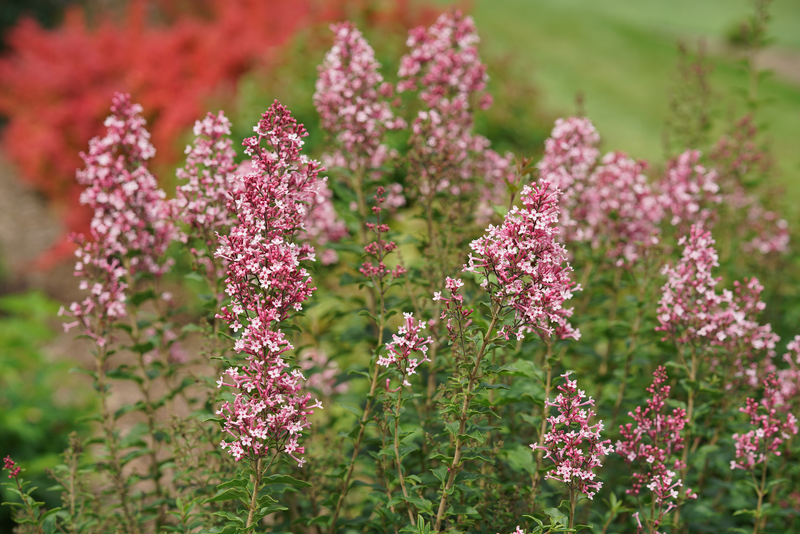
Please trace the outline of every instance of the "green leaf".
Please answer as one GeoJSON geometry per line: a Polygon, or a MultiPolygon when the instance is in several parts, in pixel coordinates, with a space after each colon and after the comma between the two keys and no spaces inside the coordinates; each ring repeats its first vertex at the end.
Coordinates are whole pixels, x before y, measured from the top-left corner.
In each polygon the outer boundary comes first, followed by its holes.
{"type": "Polygon", "coordinates": [[[245,520],[238,516],[226,511],[219,511],[211,514],[228,520],[234,522],[242,527],[246,526],[245,525],[245,520]]]}
{"type": "Polygon", "coordinates": [[[545,514],[551,518],[551,525],[562,525],[564,526],[568,524],[568,519],[566,515],[561,511],[557,508],[548,508],[544,510],[545,514]]]}
{"type": "Polygon", "coordinates": [[[311,487],[311,484],[307,482],[298,480],[288,475],[276,474],[264,478],[262,483],[266,485],[273,484],[284,484],[292,487],[299,488],[304,488],[311,487]]]}
{"type": "Polygon", "coordinates": [[[137,307],[148,300],[156,298],[155,292],[150,287],[149,289],[135,293],[127,300],[132,306],[137,307]]]}
{"type": "Polygon", "coordinates": [[[443,465],[435,469],[431,469],[431,471],[434,475],[442,484],[446,483],[448,472],[447,466],[443,465]]]}
{"type": "Polygon", "coordinates": [[[264,516],[280,511],[288,510],[288,508],[286,507],[275,504],[271,504],[271,505],[261,508],[258,512],[259,515],[264,516]]]}

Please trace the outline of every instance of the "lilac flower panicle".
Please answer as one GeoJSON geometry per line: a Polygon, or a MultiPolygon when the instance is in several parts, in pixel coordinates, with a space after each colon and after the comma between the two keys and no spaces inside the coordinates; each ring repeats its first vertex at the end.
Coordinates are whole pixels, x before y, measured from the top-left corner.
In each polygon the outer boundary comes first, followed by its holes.
{"type": "Polygon", "coordinates": [[[572,314],[572,308],[564,308],[564,302],[571,298],[573,292],[580,289],[570,277],[572,269],[568,262],[566,249],[557,241],[560,191],[546,181],[540,185],[525,186],[520,197],[522,207],[514,206],[500,226],[489,226],[486,235],[470,243],[473,253],[463,271],[479,274],[482,278],[481,285],[501,307],[513,309],[515,317],[508,331],[521,339],[526,331],[534,331],[543,337],[569,338],[578,339],[581,333],[567,321],[572,314]]]}
{"type": "Polygon", "coordinates": [[[719,193],[718,176],[715,170],[708,170],[699,163],[701,153],[696,150],[688,150],[673,159],[668,163],[666,171],[659,182],[660,194],[660,201],[665,211],[671,216],[670,224],[674,226],[681,224],[687,225],[694,224],[706,224],[713,221],[716,214],[713,206],[723,201],[719,193]]]}
{"type": "Polygon", "coordinates": [[[393,153],[384,142],[385,133],[390,130],[403,129],[406,121],[394,115],[388,102],[393,92],[392,86],[384,81],[379,71],[380,65],[376,60],[374,50],[351,21],[330,25],[335,35],[334,44],[318,68],[319,75],[313,100],[321,119],[322,127],[335,136],[338,147],[334,153],[329,155],[329,164],[354,170],[378,170],[393,153]]]}
{"type": "Polygon", "coordinates": [[[547,182],[562,192],[560,222],[564,232],[560,239],[567,241],[574,240],[578,216],[573,213],[580,205],[580,199],[587,185],[590,174],[600,155],[598,148],[600,137],[591,121],[580,116],[557,120],[549,138],[545,142],[545,150],[542,160],[537,164],[540,182],[547,182]]]}
{"type": "Polygon", "coordinates": [[[474,310],[464,308],[464,297],[457,291],[465,285],[461,279],[454,279],[447,277],[445,283],[445,287],[450,294],[449,298],[442,295],[442,292],[434,292],[432,301],[440,301],[444,302],[444,308],[439,319],[443,320],[447,319],[446,325],[451,342],[454,342],[459,334],[456,326],[460,324],[464,328],[470,325],[472,320],[468,319],[474,310]],[[455,326],[452,322],[457,321],[455,326]]]}
{"type": "Polygon", "coordinates": [[[129,95],[117,93],[112,100],[111,115],[105,120],[106,136],[91,139],[88,153],[80,153],[86,167],[76,173],[77,182],[86,186],[80,197],[80,202],[94,211],[90,228],[91,238],[81,235],[71,236],[78,247],[76,254],[75,276],[81,278],[80,289],[90,291],[83,301],[71,303],[68,310],[61,309],[59,314],[74,317],[75,321],[64,325],[66,330],[78,325],[102,347],[107,342],[102,331],[112,322],[126,316],[126,278],[138,272],[147,272],[158,276],[167,272],[173,263],[162,256],[177,233],[172,221],[170,204],[165,200],[165,192],[158,188],[155,177],[148,171],[147,162],[156,152],[150,143],[140,105],[131,103],[129,95]]]}
{"type": "Polygon", "coordinates": [[[644,250],[658,243],[660,231],[659,224],[663,216],[663,208],[643,173],[647,163],[634,161],[621,152],[612,152],[605,155],[589,177],[581,194],[578,205],[573,208],[573,215],[578,219],[573,227],[573,239],[590,242],[595,249],[604,244],[607,250],[607,256],[619,266],[631,266],[639,259],[644,250]]]}
{"type": "Polygon", "coordinates": [[[239,336],[233,348],[245,356],[246,362],[242,367],[230,367],[217,384],[234,389],[234,399],[224,403],[217,413],[225,418],[224,431],[234,439],[220,443],[237,460],[244,458],[253,459],[271,454],[286,453],[302,465],[306,460],[296,457],[305,451],[298,443],[301,433],[311,424],[307,418],[315,408],[323,408],[318,400],[312,404],[308,393],[303,393],[302,386],[305,378],[300,370],[294,369],[284,360],[283,354],[293,348],[279,325],[295,311],[299,311],[314,289],[311,278],[299,262],[315,258],[311,245],[296,245],[293,240],[302,229],[308,210],[307,200],[312,195],[321,169],[319,163],[300,154],[307,131],[293,119],[288,109],[276,101],[254,129],[256,135],[244,141],[245,152],[251,156],[252,172],[242,176],[243,187],[235,192],[227,207],[239,219],[228,236],[219,236],[220,245],[215,254],[228,263],[227,293],[231,298],[230,306],[223,306],[217,317],[224,319],[239,336]]]}
{"type": "Polygon", "coordinates": [[[655,329],[666,333],[664,340],[671,338],[677,343],[688,343],[691,339],[715,336],[719,328],[716,312],[730,298],[726,294],[720,295],[714,290],[721,278],[712,276],[712,269],[719,266],[718,257],[711,234],[700,225],[692,225],[688,236],[683,236],[677,243],[685,248],[681,258],[674,267],[666,265],[661,273],[667,275],[667,281],[662,290],[662,296],[657,310],[659,325],[655,329]]]}
{"type": "Polygon", "coordinates": [[[798,434],[798,419],[794,413],[783,411],[784,398],[781,394],[781,384],[777,376],[773,373],[763,380],[764,395],[760,402],[752,398],[747,398],[745,406],[740,408],[740,412],[749,416],[752,429],[743,434],[733,434],[735,449],[735,460],[731,461],[731,469],[753,470],[756,465],[767,462],[770,455],[781,456],[781,445],[793,435],[798,434]]]}
{"type": "MultiPolygon", "coordinates": [[[[320,260],[324,266],[338,262],[338,255],[335,250],[327,247],[330,243],[337,242],[347,235],[347,228],[336,212],[332,200],[333,194],[328,186],[327,177],[318,177],[313,187],[309,188],[305,191],[303,201],[308,205],[302,227],[304,231],[297,236],[298,241],[309,241],[319,249],[322,249],[320,260]]],[[[254,172],[253,160],[247,160],[239,165],[236,169],[233,176],[232,189],[244,188],[243,177],[254,172]]]]}
{"type": "Polygon", "coordinates": [[[4,459],[4,469],[9,471],[8,479],[18,476],[21,471],[21,467],[8,455],[4,459]]]}
{"type": "Polygon", "coordinates": [[[561,375],[565,382],[557,388],[560,392],[554,402],[546,398],[546,406],[557,407],[558,415],[548,417],[549,430],[543,437],[542,443],[529,445],[535,451],[539,449],[545,451],[545,456],[555,464],[555,469],[546,474],[546,478],[563,482],[571,489],[584,494],[591,500],[604,484],[596,479],[595,468],[602,466],[601,458],[613,452],[610,440],[601,440],[602,421],[590,426],[589,421],[595,414],[593,408],[594,400],[577,387],[577,382],[569,379],[570,372],[561,375]]]}
{"type": "Polygon", "coordinates": [[[685,447],[682,432],[688,420],[684,408],[674,408],[671,413],[663,413],[671,388],[666,382],[668,377],[665,368],[660,366],[654,373],[654,381],[646,390],[652,395],[646,402],[646,407],[640,406],[628,414],[635,420],[635,426],[631,424],[620,425],[620,432],[623,439],[616,442],[616,451],[632,469],[632,487],[626,490],[626,494],[638,496],[644,487],[652,492],[654,505],[652,521],[655,529],[663,522],[665,516],[676,506],[681,494],[688,498],[698,498],[690,489],[681,490],[683,483],[677,474],[684,466],[677,454],[685,447]]]}
{"type": "Polygon", "coordinates": [[[433,341],[432,337],[423,338],[418,334],[426,328],[426,323],[415,319],[411,313],[404,313],[404,324],[398,329],[398,333],[392,335],[392,342],[385,344],[386,353],[378,358],[377,364],[386,367],[394,366],[402,373],[404,386],[410,387],[407,377],[416,373],[416,368],[422,363],[430,361],[427,356],[428,347],[433,341]],[[421,353],[423,359],[410,358],[415,351],[421,353]]]}
{"type": "Polygon", "coordinates": [[[411,123],[410,154],[414,169],[413,176],[418,193],[428,198],[443,191],[456,197],[470,192],[476,187],[470,182],[478,176],[485,183],[478,190],[481,197],[477,212],[478,221],[487,222],[492,212],[491,205],[503,203],[506,189],[505,179],[511,177],[512,154],[501,155],[490,149],[488,139],[473,132],[473,111],[476,104],[482,109],[487,109],[492,103],[491,96],[485,92],[488,77],[485,64],[481,61],[477,47],[479,40],[474,20],[458,11],[442,14],[430,28],[418,27],[411,30],[407,42],[410,51],[401,58],[399,73],[398,92],[418,90],[424,108],[411,123]]]}
{"type": "MultiPolygon", "coordinates": [[[[213,231],[222,230],[224,234],[236,219],[227,211],[227,204],[231,197],[231,190],[234,186],[236,165],[234,161],[235,155],[230,138],[231,123],[221,110],[217,115],[208,113],[204,119],[196,121],[193,130],[195,141],[185,149],[186,165],[177,171],[177,178],[187,181],[177,188],[174,203],[178,219],[191,228],[209,233],[207,246],[212,246],[213,231]]],[[[181,240],[187,243],[188,235],[182,234],[181,240]]]]}
{"type": "Polygon", "coordinates": [[[724,358],[726,368],[732,370],[732,376],[724,386],[729,389],[739,384],[757,385],[767,374],[776,370],[773,360],[779,336],[772,331],[770,324],[760,325],[756,317],[766,307],[760,296],[763,287],[755,277],[734,282],[734,290],[716,291],[721,277],[713,277],[712,270],[720,265],[711,233],[698,225],[692,225],[689,234],[677,242],[685,247],[682,256],[675,266],[665,266],[663,272],[667,277],[657,311],[659,324],[655,329],[665,333],[663,340],[670,340],[678,344],[702,342],[713,351],[712,368],[722,363],[720,358],[724,358]]]}

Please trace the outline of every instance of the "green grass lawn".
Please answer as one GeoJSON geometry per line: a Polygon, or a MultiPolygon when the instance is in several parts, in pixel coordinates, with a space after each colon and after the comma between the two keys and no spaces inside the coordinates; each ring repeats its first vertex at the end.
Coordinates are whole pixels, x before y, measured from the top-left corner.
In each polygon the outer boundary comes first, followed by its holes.
{"type": "MultiPolygon", "coordinates": [[[[663,159],[662,136],[671,82],[674,77],[677,57],[676,43],[680,38],[693,46],[701,35],[721,43],[727,30],[749,15],[751,8],[748,0],[678,0],[666,1],[638,0],[477,0],[472,11],[483,38],[483,46],[488,56],[510,53],[517,56],[522,75],[530,76],[541,89],[544,108],[562,114],[574,113],[576,92],[582,91],[585,97],[585,108],[603,137],[605,150],[622,149],[635,157],[659,161],[663,159]]],[[[765,123],[777,157],[780,179],[792,201],[800,198],[800,159],[800,86],[773,76],[762,82],[760,93],[768,101],[759,111],[758,120],[765,123]]],[[[711,56],[715,69],[711,80],[715,91],[715,121],[718,132],[726,123],[726,118],[737,104],[739,114],[743,111],[743,101],[735,95],[747,86],[747,77],[740,63],[729,54],[711,56]]],[[[772,7],[773,18],[770,33],[776,46],[796,50],[800,56],[800,3],[795,0],[777,0],[772,7]]]]}

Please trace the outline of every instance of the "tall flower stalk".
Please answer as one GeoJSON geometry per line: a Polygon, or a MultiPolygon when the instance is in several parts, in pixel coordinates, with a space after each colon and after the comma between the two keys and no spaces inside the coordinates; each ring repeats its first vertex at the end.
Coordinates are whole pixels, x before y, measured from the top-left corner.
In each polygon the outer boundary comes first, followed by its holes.
{"type": "MultiPolygon", "coordinates": [[[[136,382],[144,399],[144,410],[152,443],[150,450],[148,475],[154,483],[156,501],[163,497],[156,431],[155,408],[151,394],[152,381],[142,347],[138,305],[127,306],[128,291],[136,291],[136,275],[144,273],[158,278],[170,269],[171,261],[163,259],[166,248],[176,235],[165,193],[157,185],[156,178],[148,171],[147,162],[155,153],[145,126],[141,106],[132,103],[129,95],[116,93],[112,101],[111,115],[106,119],[107,135],[91,140],[88,153],[81,153],[86,168],[77,172],[78,183],[88,186],[81,195],[81,202],[94,210],[90,239],[84,236],[72,236],[78,246],[75,275],[81,279],[80,288],[91,292],[83,301],[73,303],[64,314],[74,317],[76,321],[64,325],[66,330],[77,325],[95,344],[96,385],[101,397],[103,431],[109,458],[108,462],[115,494],[122,510],[124,527],[127,532],[139,533],[140,529],[128,488],[127,478],[122,472],[126,462],[121,455],[120,437],[116,425],[117,416],[107,407],[108,386],[107,361],[116,348],[115,332],[121,320],[129,317],[130,323],[125,330],[129,333],[132,349],[136,353],[140,376],[136,382]]],[[[160,511],[156,520],[158,526],[162,520],[160,511]]]]}
{"type": "Polygon", "coordinates": [[[300,154],[306,129],[294,119],[287,108],[276,101],[262,117],[254,130],[256,135],[244,140],[245,151],[251,158],[253,172],[242,177],[242,188],[234,194],[227,207],[238,219],[228,236],[221,236],[215,256],[227,262],[226,292],[232,300],[218,314],[238,336],[233,349],[244,356],[245,362],[241,367],[230,367],[217,384],[232,389],[233,399],[224,402],[218,412],[224,419],[223,431],[229,436],[220,443],[237,461],[245,460],[254,473],[251,477],[252,487],[246,527],[250,527],[261,515],[258,497],[263,476],[278,457],[284,453],[302,466],[304,449],[299,443],[302,432],[310,426],[307,416],[322,405],[318,401],[310,402],[311,395],[303,391],[304,375],[285,361],[284,355],[293,348],[282,329],[294,312],[298,312],[314,290],[311,278],[300,262],[314,259],[314,250],[308,245],[298,245],[292,241],[302,229],[307,207],[305,201],[312,191],[321,169],[319,163],[300,154]]]}
{"type": "Polygon", "coordinates": [[[604,483],[595,480],[594,469],[602,466],[601,457],[611,454],[610,440],[601,440],[603,425],[602,421],[590,426],[589,421],[595,414],[593,408],[594,400],[577,387],[577,381],[569,379],[570,372],[561,375],[565,382],[557,388],[560,392],[554,400],[546,399],[544,404],[557,408],[559,415],[548,417],[549,431],[543,434],[539,443],[530,445],[531,449],[544,451],[546,459],[550,459],[555,464],[555,469],[544,477],[563,482],[569,489],[570,512],[569,529],[574,526],[575,513],[579,495],[584,494],[591,500],[604,483]]]}

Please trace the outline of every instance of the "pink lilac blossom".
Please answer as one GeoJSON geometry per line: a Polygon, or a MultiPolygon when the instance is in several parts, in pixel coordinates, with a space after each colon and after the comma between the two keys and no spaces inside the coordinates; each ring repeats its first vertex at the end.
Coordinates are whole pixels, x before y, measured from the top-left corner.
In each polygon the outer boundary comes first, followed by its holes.
{"type": "Polygon", "coordinates": [[[797,417],[791,412],[780,414],[783,400],[780,394],[780,383],[775,374],[770,374],[763,382],[764,391],[762,400],[758,402],[752,398],[746,398],[746,405],[739,410],[750,417],[750,425],[754,428],[743,434],[733,434],[736,460],[731,461],[731,469],[751,470],[757,465],[768,461],[770,453],[781,457],[781,444],[793,435],[798,433],[797,417]]]}
{"type": "MultiPolygon", "coordinates": [[[[509,534],[525,534],[524,530],[523,530],[518,526],[517,526],[515,531],[509,534]]],[[[497,534],[499,534],[498,532],[497,534]]]]}
{"type": "Polygon", "coordinates": [[[381,222],[380,215],[384,208],[382,207],[386,200],[384,186],[379,186],[374,197],[377,204],[371,208],[377,217],[376,223],[365,223],[369,230],[376,234],[377,239],[364,247],[365,253],[375,259],[364,262],[359,270],[365,277],[370,278],[376,288],[383,286],[387,277],[391,276],[392,279],[397,279],[407,272],[401,264],[391,270],[384,262],[386,256],[397,248],[396,242],[391,241],[387,242],[383,239],[383,235],[389,232],[389,226],[381,222]]]}
{"type": "Polygon", "coordinates": [[[479,40],[473,19],[456,10],[453,14],[442,14],[430,28],[418,27],[411,30],[406,44],[410,50],[402,57],[399,72],[398,92],[420,90],[419,96],[426,108],[420,111],[411,126],[410,155],[414,171],[412,178],[420,194],[428,198],[443,191],[456,197],[468,192],[474,187],[469,181],[476,177],[482,178],[486,185],[480,189],[483,196],[478,213],[479,219],[485,222],[492,203],[501,203],[504,190],[496,191],[503,184],[512,160],[510,155],[502,156],[491,150],[489,140],[473,133],[473,106],[476,101],[480,109],[488,109],[493,100],[485,90],[488,77],[485,64],[481,62],[477,48],[479,40]]]}
{"type": "Polygon", "coordinates": [[[716,214],[714,205],[722,202],[717,172],[713,170],[708,170],[699,163],[701,153],[696,150],[688,150],[668,162],[666,171],[657,185],[660,190],[660,202],[670,218],[670,222],[672,226],[695,224],[709,224],[714,221],[716,214]]]}
{"type": "Polygon", "coordinates": [[[543,337],[569,338],[578,339],[581,333],[568,322],[574,310],[564,307],[564,302],[572,297],[572,292],[581,289],[570,277],[572,268],[567,261],[567,252],[564,246],[556,241],[559,231],[558,223],[560,190],[546,182],[539,185],[525,186],[520,196],[522,208],[514,206],[500,226],[490,225],[485,235],[469,244],[475,255],[471,254],[463,271],[476,273],[482,278],[481,285],[490,295],[494,304],[514,311],[514,318],[507,331],[522,339],[526,331],[534,331],[543,337]]]}
{"type": "MultiPolygon", "coordinates": [[[[426,29],[422,25],[411,30],[406,44],[411,50],[401,58],[399,73],[398,92],[411,91],[421,88],[420,97],[430,109],[437,108],[442,99],[450,100],[477,95],[485,90],[488,79],[485,65],[480,61],[477,46],[480,40],[472,17],[464,15],[457,9],[453,14],[443,13],[431,27],[426,29]]],[[[480,106],[486,110],[491,104],[491,98],[485,94],[480,96],[480,106]]]]}
{"type": "Polygon", "coordinates": [[[88,187],[81,194],[80,201],[94,210],[91,228],[93,239],[103,241],[109,253],[124,256],[131,254],[130,265],[134,272],[147,272],[158,275],[167,271],[172,263],[158,261],[177,233],[171,221],[169,203],[165,201],[166,194],[157,185],[156,178],[147,170],[147,161],[155,155],[155,150],[149,141],[150,135],[141,116],[141,105],[131,103],[130,96],[117,93],[112,100],[111,115],[106,119],[107,135],[90,140],[89,152],[80,154],[86,167],[76,173],[77,182],[88,187]]]}
{"type": "Polygon", "coordinates": [[[465,285],[461,279],[454,279],[447,277],[445,283],[445,288],[450,292],[450,297],[442,296],[442,292],[434,292],[433,301],[442,301],[446,304],[439,319],[447,319],[446,326],[451,342],[455,342],[456,338],[464,332],[471,322],[470,316],[474,310],[464,308],[464,297],[457,291],[465,285]],[[459,329],[458,333],[453,323],[454,319],[459,329]]]}
{"type": "Polygon", "coordinates": [[[590,426],[589,421],[595,414],[593,408],[594,400],[577,387],[577,382],[569,379],[569,372],[562,375],[565,383],[558,386],[559,393],[554,402],[546,398],[546,406],[557,407],[558,415],[548,417],[549,431],[543,436],[543,443],[529,445],[535,451],[539,449],[546,451],[544,458],[551,459],[555,465],[555,469],[547,473],[546,478],[560,481],[566,484],[570,489],[584,494],[591,500],[604,483],[596,480],[595,468],[602,467],[601,458],[613,452],[610,440],[601,440],[602,421],[590,426]]]}
{"type": "Polygon", "coordinates": [[[178,186],[173,204],[176,220],[186,225],[189,230],[181,232],[179,238],[186,244],[192,236],[204,241],[205,249],[197,250],[193,248],[192,252],[208,273],[220,278],[225,276],[224,264],[218,272],[214,272],[214,265],[208,256],[216,242],[215,232],[226,234],[235,220],[228,211],[227,206],[233,187],[238,183],[234,175],[236,168],[234,160],[235,155],[230,138],[230,122],[221,110],[217,115],[208,113],[204,119],[196,121],[193,131],[195,138],[194,143],[185,147],[186,165],[176,171],[177,178],[187,182],[178,186]]]}
{"type": "Polygon", "coordinates": [[[788,222],[780,216],[778,212],[766,210],[757,199],[754,199],[747,213],[746,223],[750,230],[756,235],[743,245],[746,252],[757,252],[763,255],[774,253],[786,253],[789,249],[790,236],[788,222]]]}
{"type": "MultiPolygon", "coordinates": [[[[650,520],[656,529],[663,522],[664,516],[674,508],[683,484],[676,474],[683,466],[678,454],[684,447],[684,438],[681,434],[688,420],[684,408],[674,408],[671,414],[663,413],[671,388],[666,382],[668,378],[665,368],[660,366],[654,373],[654,381],[646,390],[652,397],[646,400],[647,407],[637,407],[635,411],[629,413],[636,423],[635,427],[630,423],[620,426],[620,432],[623,439],[616,442],[616,452],[622,456],[627,464],[634,469],[632,487],[625,492],[630,495],[639,495],[644,486],[652,492],[655,506],[650,520]]],[[[697,498],[688,488],[683,492],[686,497],[697,498]]]]}
{"type": "Polygon", "coordinates": [[[321,171],[319,163],[301,154],[302,140],[308,133],[291,115],[288,109],[276,101],[263,115],[255,130],[256,135],[244,141],[245,153],[251,156],[253,172],[242,177],[244,187],[233,195],[227,209],[236,214],[238,221],[228,236],[219,236],[220,245],[215,254],[228,263],[227,293],[231,298],[230,305],[222,307],[217,317],[226,321],[235,333],[241,332],[234,346],[236,352],[245,354],[246,364],[239,368],[230,368],[217,384],[234,389],[234,400],[225,402],[217,413],[225,418],[223,430],[234,439],[220,443],[237,461],[244,457],[251,460],[271,454],[286,453],[302,465],[305,460],[295,455],[304,453],[304,447],[297,445],[302,431],[312,424],[306,419],[320,403],[310,403],[310,395],[302,391],[303,375],[284,361],[283,354],[293,348],[279,326],[295,311],[299,311],[314,289],[310,276],[299,262],[315,259],[311,245],[298,245],[291,241],[301,229],[307,214],[306,200],[310,195],[321,171]]]}
{"type": "Polygon", "coordinates": [[[305,221],[306,236],[318,247],[324,248],[320,260],[323,265],[329,265],[338,262],[338,255],[335,250],[325,246],[331,243],[336,243],[348,234],[346,224],[337,216],[332,200],[333,194],[327,184],[327,177],[317,180],[312,193],[312,198],[309,211],[305,221]]]}
{"type": "Polygon", "coordinates": [[[719,266],[717,253],[713,246],[714,242],[710,232],[706,230],[700,225],[692,225],[689,235],[680,238],[678,244],[685,247],[681,258],[675,266],[666,265],[661,273],[667,276],[667,282],[662,288],[662,296],[657,310],[659,325],[655,330],[665,332],[664,340],[670,339],[679,344],[689,343],[702,338],[710,338],[721,335],[718,311],[723,303],[730,303],[732,296],[729,291],[719,296],[714,288],[722,278],[712,276],[712,269],[719,266]]]}
{"type": "Polygon", "coordinates": [[[148,171],[147,162],[155,153],[141,114],[141,106],[131,103],[129,95],[117,93],[112,100],[111,114],[106,120],[107,134],[90,140],[88,153],[80,153],[86,167],[76,173],[77,182],[87,187],[81,195],[81,203],[92,208],[94,213],[90,228],[91,240],[82,235],[71,236],[79,247],[76,252],[75,276],[81,278],[80,288],[91,292],[83,301],[71,303],[68,312],[62,308],[59,313],[74,317],[76,321],[65,324],[65,330],[82,324],[85,333],[102,346],[106,343],[105,330],[110,322],[125,317],[126,278],[138,272],[146,272],[159,276],[168,271],[172,263],[163,259],[166,249],[177,233],[172,221],[170,205],[165,199],[165,193],[157,187],[156,178],[148,171]]]}
{"type": "Polygon", "coordinates": [[[513,154],[509,152],[502,156],[490,148],[481,153],[476,162],[476,173],[483,178],[484,184],[482,195],[476,208],[476,223],[483,227],[487,226],[495,213],[494,208],[498,206],[508,208],[508,193],[510,184],[516,185],[521,177],[517,176],[515,167],[513,154]]]}
{"type": "Polygon", "coordinates": [[[756,388],[766,375],[777,370],[773,360],[776,354],[776,346],[781,338],[772,331],[770,324],[760,325],[756,319],[766,306],[760,297],[764,288],[757,278],[753,277],[740,282],[735,280],[733,292],[724,291],[728,307],[715,313],[715,319],[720,328],[712,343],[725,350],[721,353],[730,355],[726,364],[733,373],[733,380],[726,384],[727,390],[742,384],[756,388]]]}
{"type": "MultiPolygon", "coordinates": [[[[185,146],[186,165],[175,172],[178,178],[187,182],[177,188],[174,202],[179,220],[193,229],[203,233],[211,232],[207,239],[207,245],[212,246],[213,232],[218,229],[227,230],[234,222],[233,217],[228,213],[227,208],[236,168],[235,155],[230,138],[231,123],[221,110],[217,115],[208,113],[204,119],[196,121],[193,130],[195,137],[194,144],[185,146]]],[[[183,233],[181,240],[187,242],[189,236],[183,233]]]]}
{"type": "Polygon", "coordinates": [[[619,266],[634,264],[645,249],[658,243],[660,230],[658,226],[663,216],[663,210],[643,173],[647,166],[645,162],[634,161],[619,151],[605,154],[600,164],[591,174],[580,197],[579,205],[574,213],[580,216],[580,223],[575,226],[575,239],[592,243],[593,248],[598,248],[602,243],[607,249],[607,256],[619,266]]]}
{"type": "Polygon", "coordinates": [[[587,186],[590,174],[600,155],[598,148],[600,137],[589,118],[571,117],[566,119],[561,118],[557,120],[549,138],[545,142],[545,150],[542,160],[537,164],[540,182],[548,182],[564,193],[561,202],[561,225],[564,229],[563,240],[570,241],[576,238],[575,233],[580,215],[574,212],[582,208],[580,200],[584,190],[587,186]]]}
{"type": "Polygon", "coordinates": [[[21,471],[21,467],[16,464],[10,456],[6,456],[4,459],[4,469],[8,470],[9,474],[8,478],[10,479],[18,476],[21,471]]]}
{"type": "MultiPolygon", "coordinates": [[[[304,200],[309,207],[303,225],[304,231],[297,236],[298,240],[302,241],[310,239],[317,249],[323,248],[320,260],[323,265],[329,265],[338,262],[338,255],[335,250],[324,246],[337,242],[347,235],[347,228],[344,222],[339,218],[332,201],[333,194],[327,184],[327,177],[318,178],[313,188],[308,189],[304,200]]],[[[242,177],[253,172],[254,167],[252,161],[248,160],[239,165],[234,174],[233,188],[242,188],[242,177]]]]}
{"type": "Polygon", "coordinates": [[[392,335],[392,342],[385,344],[386,353],[378,358],[377,364],[386,367],[395,366],[401,373],[404,386],[410,387],[407,377],[416,373],[416,368],[422,363],[430,361],[427,356],[428,347],[433,341],[432,337],[423,338],[418,334],[426,328],[426,323],[415,319],[412,313],[404,313],[404,324],[399,327],[398,333],[392,335]],[[423,359],[410,358],[415,351],[421,353],[423,359]]]}
{"type": "Polygon", "coordinates": [[[375,174],[387,160],[397,155],[384,142],[386,131],[404,129],[406,125],[402,118],[394,116],[388,101],[394,90],[390,83],[385,82],[379,71],[380,65],[375,58],[374,51],[351,21],[330,25],[335,35],[334,44],[318,68],[319,75],[313,100],[321,119],[322,127],[336,137],[337,149],[327,157],[331,165],[346,168],[356,172],[371,172],[374,178],[380,177],[380,173],[375,174]]]}

